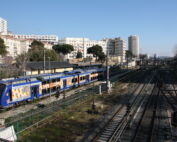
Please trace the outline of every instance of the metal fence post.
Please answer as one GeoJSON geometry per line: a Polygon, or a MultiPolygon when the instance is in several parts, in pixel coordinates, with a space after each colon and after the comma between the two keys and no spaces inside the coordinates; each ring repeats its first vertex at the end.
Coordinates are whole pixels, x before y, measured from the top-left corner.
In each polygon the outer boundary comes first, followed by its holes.
{"type": "Polygon", "coordinates": [[[99,85],[99,95],[103,94],[102,93],[102,87],[103,86],[99,85]]]}

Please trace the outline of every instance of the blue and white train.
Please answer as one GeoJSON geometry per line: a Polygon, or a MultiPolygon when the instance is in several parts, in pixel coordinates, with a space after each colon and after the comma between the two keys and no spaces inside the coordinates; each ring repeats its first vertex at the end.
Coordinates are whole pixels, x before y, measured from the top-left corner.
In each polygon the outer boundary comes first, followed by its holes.
{"type": "Polygon", "coordinates": [[[100,69],[80,70],[75,70],[70,72],[64,73],[44,74],[43,75],[31,76],[22,77],[14,79],[10,79],[1,80],[0,83],[0,108],[4,108],[11,107],[20,103],[23,102],[31,101],[35,99],[39,99],[43,97],[45,97],[51,94],[55,94],[58,92],[75,87],[86,84],[88,84],[94,81],[97,81],[99,76],[104,73],[104,69],[102,68],[98,68],[100,69]]]}

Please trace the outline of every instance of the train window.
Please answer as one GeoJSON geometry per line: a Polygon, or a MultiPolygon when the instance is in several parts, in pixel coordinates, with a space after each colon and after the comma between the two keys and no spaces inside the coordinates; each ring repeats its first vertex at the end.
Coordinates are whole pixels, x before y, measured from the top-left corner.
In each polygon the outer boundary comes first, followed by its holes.
{"type": "Polygon", "coordinates": [[[43,95],[47,93],[46,89],[42,89],[42,93],[43,95]]]}
{"type": "Polygon", "coordinates": [[[55,79],[58,81],[60,81],[60,78],[55,79]]]}
{"type": "Polygon", "coordinates": [[[42,85],[45,85],[46,83],[46,81],[42,82],[42,85]]]}
{"type": "Polygon", "coordinates": [[[56,79],[52,79],[52,82],[56,82],[56,79]]]}
{"type": "Polygon", "coordinates": [[[53,92],[57,90],[57,89],[58,88],[54,87],[50,90],[53,92]]]}
{"type": "Polygon", "coordinates": [[[0,84],[0,94],[2,94],[5,88],[5,85],[4,84],[0,84]]]}
{"type": "Polygon", "coordinates": [[[60,86],[56,87],[56,90],[59,90],[60,88],[60,86]]]}
{"type": "Polygon", "coordinates": [[[75,81],[74,77],[72,80],[72,83],[76,82],[75,81]]]}
{"type": "Polygon", "coordinates": [[[47,93],[50,93],[50,88],[48,88],[47,91],[47,93]]]}

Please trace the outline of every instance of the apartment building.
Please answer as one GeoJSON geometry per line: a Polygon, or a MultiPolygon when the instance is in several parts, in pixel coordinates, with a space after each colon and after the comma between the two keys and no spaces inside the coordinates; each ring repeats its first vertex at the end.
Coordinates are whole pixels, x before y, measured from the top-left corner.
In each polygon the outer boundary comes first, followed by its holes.
{"type": "Polygon", "coordinates": [[[15,38],[20,39],[24,39],[37,40],[43,42],[47,42],[53,44],[57,44],[58,42],[58,36],[54,35],[13,35],[15,38]]]}
{"type": "Polygon", "coordinates": [[[109,55],[112,57],[118,58],[120,62],[125,62],[125,55],[126,41],[119,37],[117,38],[112,38],[102,39],[106,42],[107,48],[108,52],[109,50],[109,55]]]}
{"type": "Polygon", "coordinates": [[[3,39],[5,44],[7,48],[8,54],[7,55],[12,57],[15,58],[18,54],[22,53],[21,42],[21,41],[10,36],[6,35],[1,35],[0,38],[2,38],[3,39]]]}
{"type": "Polygon", "coordinates": [[[115,38],[115,48],[114,53],[116,56],[120,56],[121,60],[121,62],[125,62],[125,55],[126,41],[119,37],[120,38],[115,38]]]}
{"type": "Polygon", "coordinates": [[[0,33],[4,35],[8,34],[7,33],[7,21],[4,19],[0,17],[0,33]]]}
{"type": "MultiPolygon", "coordinates": [[[[1,38],[3,39],[5,44],[7,48],[8,53],[7,56],[10,56],[14,58],[18,55],[23,53],[28,52],[29,48],[31,48],[30,46],[33,41],[34,40],[26,39],[22,39],[14,38],[14,36],[6,35],[0,35],[0,39],[1,38]]],[[[52,49],[52,46],[54,45],[47,43],[49,42],[43,42],[45,48],[48,49],[52,49]]]]}
{"type": "Polygon", "coordinates": [[[91,54],[87,54],[87,50],[90,46],[91,47],[95,45],[98,45],[102,47],[103,49],[103,51],[106,55],[107,47],[106,41],[102,40],[91,40],[88,38],[62,38],[64,39],[59,39],[59,44],[69,44],[73,46],[74,47],[74,51],[72,53],[68,54],[68,59],[71,59],[76,58],[77,53],[79,50],[82,54],[84,58],[91,56],[92,56],[91,54]]]}
{"type": "Polygon", "coordinates": [[[102,40],[105,41],[106,45],[109,55],[114,55],[115,50],[114,52],[115,48],[115,40],[110,38],[106,38],[102,40]]]}

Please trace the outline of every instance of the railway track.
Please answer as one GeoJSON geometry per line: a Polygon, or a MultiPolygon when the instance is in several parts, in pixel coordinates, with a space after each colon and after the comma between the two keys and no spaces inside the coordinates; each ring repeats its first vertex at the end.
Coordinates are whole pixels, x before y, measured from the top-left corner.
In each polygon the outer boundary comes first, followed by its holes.
{"type": "Polygon", "coordinates": [[[166,99],[166,100],[171,107],[173,111],[174,109],[174,112],[177,108],[177,103],[176,90],[175,92],[176,88],[174,84],[174,79],[173,79],[171,74],[168,73],[170,72],[163,74],[164,78],[163,76],[163,82],[166,84],[164,84],[162,89],[161,90],[161,91],[163,95],[166,99]]]}
{"type": "Polygon", "coordinates": [[[151,141],[154,125],[155,115],[156,115],[157,103],[157,102],[159,94],[159,92],[158,88],[154,87],[154,88],[150,96],[149,97],[148,101],[146,102],[145,107],[144,109],[140,120],[135,131],[135,133],[131,141],[133,142],[146,141],[151,141]]]}
{"type": "MultiPolygon", "coordinates": [[[[177,130],[177,126],[176,128],[173,124],[172,126],[172,113],[177,110],[177,97],[176,86],[176,82],[175,78],[171,72],[167,72],[163,75],[163,79],[164,83],[161,93],[162,92],[164,98],[165,98],[167,105],[168,107],[169,105],[168,112],[169,125],[165,127],[166,130],[163,135],[164,135],[166,139],[173,141],[177,141],[177,136],[176,132],[177,130]]],[[[162,138],[162,133],[161,136],[162,138]]]]}
{"type": "Polygon", "coordinates": [[[145,93],[146,89],[149,89],[147,83],[146,85],[142,84],[141,83],[135,90],[133,94],[135,95],[129,101],[128,106],[122,105],[120,105],[117,111],[110,120],[105,126],[102,132],[98,134],[98,136],[94,138],[94,140],[92,141],[103,142],[115,141],[119,140],[120,137],[124,130],[127,126],[135,111],[135,106],[139,105],[140,104],[144,97],[142,94],[145,93]]]}
{"type": "Polygon", "coordinates": [[[154,122],[153,126],[152,133],[150,141],[154,142],[159,141],[167,141],[172,139],[172,137],[173,133],[172,135],[171,119],[169,116],[168,105],[162,93],[160,91],[159,97],[157,103],[156,113],[154,118],[154,122]]]}

